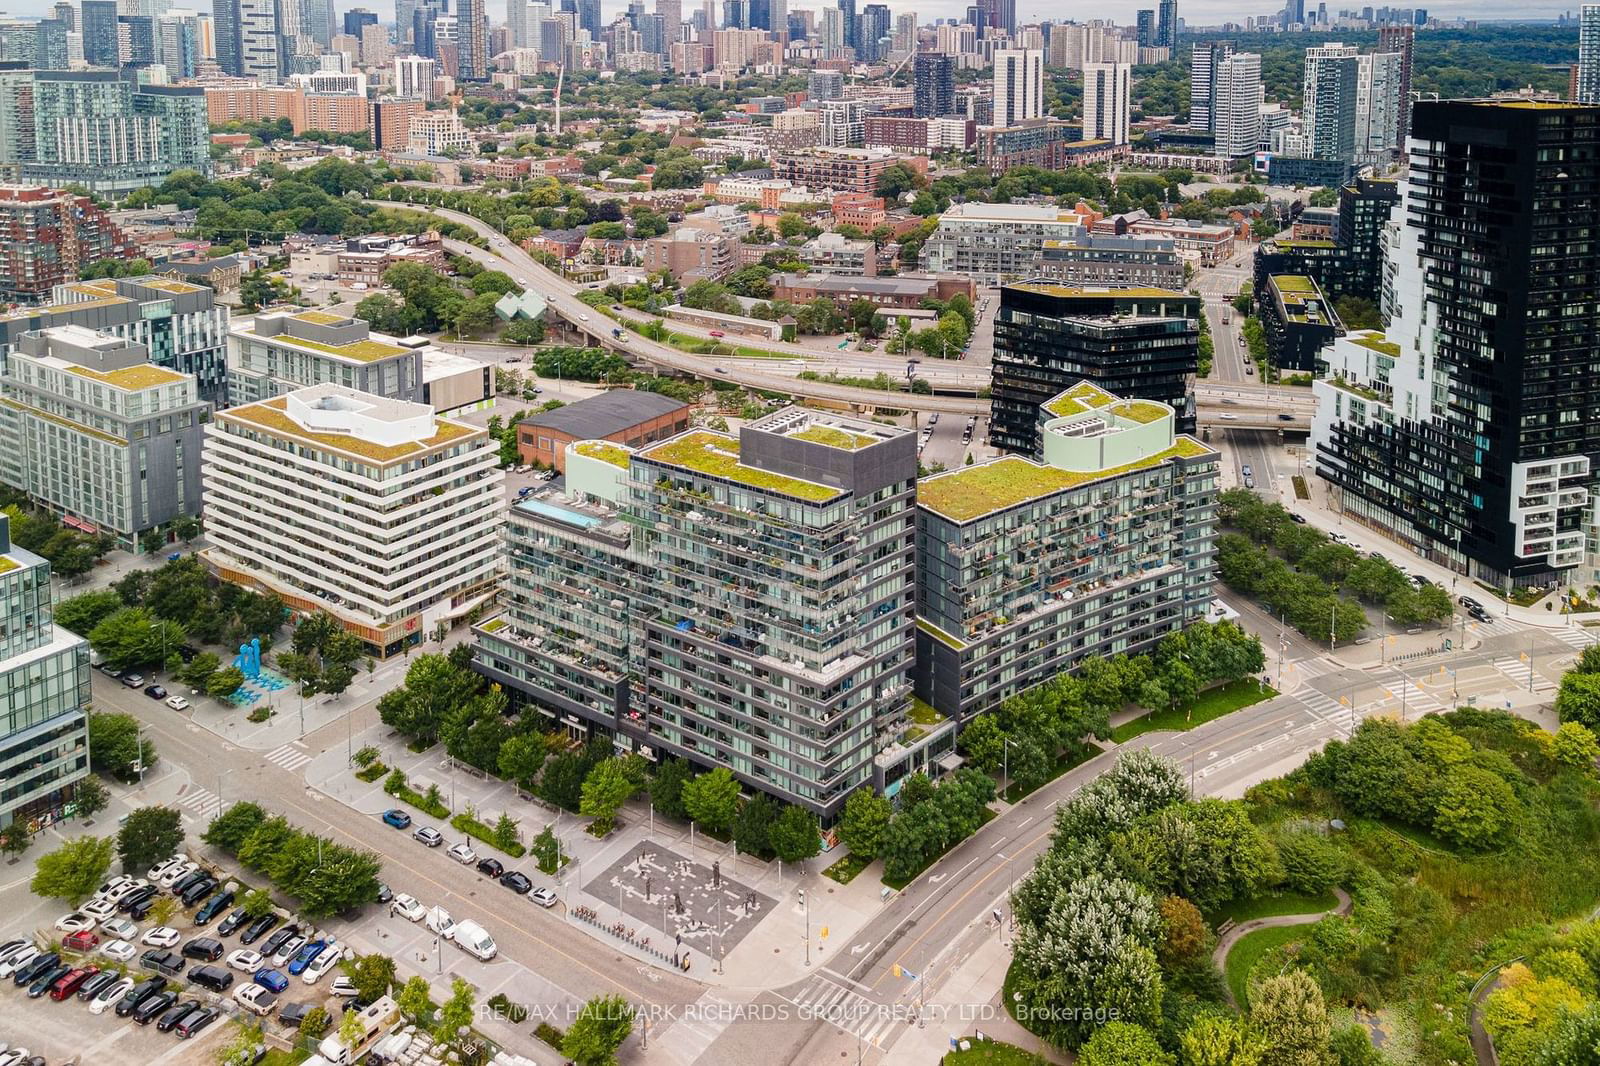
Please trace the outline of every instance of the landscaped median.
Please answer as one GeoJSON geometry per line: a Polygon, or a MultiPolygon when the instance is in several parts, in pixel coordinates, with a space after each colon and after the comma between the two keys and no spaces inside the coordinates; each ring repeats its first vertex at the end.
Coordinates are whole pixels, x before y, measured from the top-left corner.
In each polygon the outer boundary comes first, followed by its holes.
{"type": "Polygon", "coordinates": [[[409,787],[404,771],[396,768],[389,775],[384,784],[384,792],[436,818],[448,818],[451,812],[449,808],[441,799],[436,785],[430,785],[428,793],[422,794],[409,787]]]}
{"type": "Polygon", "coordinates": [[[1242,678],[1202,692],[1187,706],[1153,711],[1114,727],[1110,738],[1117,743],[1123,743],[1147,732],[1163,730],[1185,731],[1278,695],[1276,690],[1253,678],[1242,678]]]}

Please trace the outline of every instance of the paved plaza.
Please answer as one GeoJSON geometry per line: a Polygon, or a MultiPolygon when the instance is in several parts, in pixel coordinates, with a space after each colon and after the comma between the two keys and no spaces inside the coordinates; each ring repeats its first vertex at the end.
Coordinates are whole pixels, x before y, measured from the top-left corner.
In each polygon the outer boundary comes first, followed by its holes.
{"type": "Polygon", "coordinates": [[[582,887],[590,896],[618,908],[643,926],[664,930],[711,959],[731,952],[771,909],[775,900],[725,873],[719,860],[707,865],[684,856],[659,843],[646,840],[635,845],[619,859],[582,887]]]}

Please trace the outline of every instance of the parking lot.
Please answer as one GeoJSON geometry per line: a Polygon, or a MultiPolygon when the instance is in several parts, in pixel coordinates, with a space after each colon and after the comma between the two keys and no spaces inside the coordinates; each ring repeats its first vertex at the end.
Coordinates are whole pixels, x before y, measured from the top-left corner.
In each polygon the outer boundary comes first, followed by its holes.
{"type": "MultiPolygon", "coordinates": [[[[165,924],[178,935],[168,952],[177,953],[200,936],[221,942],[225,955],[209,964],[227,971],[233,981],[222,993],[207,991],[188,977],[207,960],[190,956],[172,970],[167,990],[177,992],[177,1001],[218,1008],[220,1017],[189,1039],[156,1028],[163,1010],[145,1025],[108,1009],[96,1015],[77,994],[56,1002],[49,994],[33,999],[11,976],[0,981],[0,1039],[9,1048],[24,1047],[53,1066],[71,1061],[85,1066],[103,1063],[175,1064],[182,1066],[215,1063],[217,1047],[233,1038],[232,1017],[247,1017],[233,995],[251,983],[251,974],[228,966],[225,954],[238,950],[247,922],[222,935],[220,923],[236,908],[230,902],[206,926],[196,927],[193,916],[205,905],[203,899],[189,908],[179,905],[165,924]]],[[[127,937],[135,954],[121,962],[103,953],[114,937],[100,922],[92,928],[100,943],[79,954],[60,950],[66,933],[56,925],[69,912],[63,902],[33,897],[24,878],[0,887],[0,903],[12,918],[0,925],[0,943],[27,938],[47,951],[59,951],[63,964],[117,971],[137,981],[155,976],[145,962],[145,953],[161,950],[143,941],[157,925],[151,916],[134,923],[138,931],[127,937]]],[[[305,1002],[324,1007],[336,1018],[342,1001],[329,994],[337,966],[312,986],[279,965],[289,984],[264,1022],[267,1031],[290,1032],[277,1023],[277,1014],[289,1003],[305,1002]]],[[[270,932],[250,947],[262,950],[270,932]]],[[[104,921],[129,921],[126,912],[104,921]]],[[[219,892],[235,882],[224,880],[219,892]]],[[[281,917],[272,932],[284,924],[281,917]]]]}

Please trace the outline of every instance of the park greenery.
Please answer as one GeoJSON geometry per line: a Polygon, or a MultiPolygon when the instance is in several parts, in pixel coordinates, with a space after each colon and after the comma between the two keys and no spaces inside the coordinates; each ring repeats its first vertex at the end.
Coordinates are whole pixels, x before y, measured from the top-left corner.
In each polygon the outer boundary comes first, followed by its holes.
{"type": "Polygon", "coordinates": [[[1253,786],[1243,800],[1191,799],[1179,766],[1143,751],[1133,751],[1057,809],[1051,846],[1011,895],[1019,932],[1002,999],[1024,1025],[1092,1066],[1109,1064],[1300,1063],[1337,1066],[1414,1062],[1435,1066],[1470,1061],[1468,997],[1479,974],[1513,960],[1485,1004],[1484,1022],[1511,1066],[1561,1066],[1593,1062],[1600,1021],[1600,923],[1590,917],[1600,896],[1600,802],[1594,733],[1572,722],[1553,735],[1507,713],[1465,708],[1408,724],[1374,718],[1285,777],[1253,786]],[[1272,929],[1261,951],[1246,936],[1226,958],[1227,982],[1212,959],[1215,928],[1226,916],[1331,910],[1334,887],[1349,894],[1351,908],[1293,928],[1272,929]],[[1116,1025],[1098,1024],[1064,1008],[1086,1003],[1117,1008],[1116,1025]],[[1380,1052],[1365,1027],[1349,1022],[1351,1007],[1371,1012],[1388,1037],[1380,1052]]]}
{"type": "Polygon", "coordinates": [[[57,521],[43,512],[32,508],[25,494],[0,486],[0,512],[9,516],[10,538],[13,545],[39,555],[50,563],[52,573],[69,582],[85,575],[115,546],[115,540],[108,535],[92,536],[65,528],[57,521]]]}
{"type": "Polygon", "coordinates": [[[91,712],[88,717],[88,725],[91,771],[103,773],[125,783],[138,780],[140,765],[147,771],[153,767],[158,759],[153,741],[142,736],[138,720],[130,714],[91,712]]]}
{"type": "Polygon", "coordinates": [[[1560,719],[1564,723],[1580,724],[1592,731],[1600,732],[1600,647],[1591,645],[1578,656],[1573,666],[1562,678],[1555,705],[1560,719]]]}
{"type": "Polygon", "coordinates": [[[188,637],[205,643],[238,644],[259,636],[264,646],[270,645],[288,614],[284,604],[275,595],[254,592],[214,577],[197,557],[191,555],[165,563],[155,570],[133,570],[110,587],[63,600],[57,609],[57,621],[88,639],[98,652],[114,665],[165,665],[188,637]]]}
{"type": "Polygon", "coordinates": [[[1450,620],[1454,608],[1447,590],[1428,582],[1417,588],[1387,559],[1362,554],[1346,545],[1333,542],[1322,530],[1294,522],[1290,512],[1277,503],[1267,503],[1248,490],[1232,489],[1219,494],[1219,518],[1232,531],[1217,537],[1217,559],[1222,580],[1234,590],[1259,600],[1299,632],[1321,642],[1333,637],[1344,643],[1357,638],[1370,623],[1361,602],[1377,607],[1388,623],[1400,629],[1450,620]]]}
{"type": "Polygon", "coordinates": [[[232,854],[246,867],[267,876],[278,890],[299,900],[299,910],[311,919],[324,919],[376,900],[381,864],[375,855],[293,827],[283,816],[272,816],[255,803],[239,802],[224,810],[211,822],[201,838],[208,844],[232,854]]]}

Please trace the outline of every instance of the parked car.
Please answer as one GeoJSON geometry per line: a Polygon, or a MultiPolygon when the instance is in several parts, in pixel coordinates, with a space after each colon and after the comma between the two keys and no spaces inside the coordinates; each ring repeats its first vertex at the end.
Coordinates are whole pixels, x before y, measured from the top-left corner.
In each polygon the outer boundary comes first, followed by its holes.
{"type": "Polygon", "coordinates": [[[280,1023],[292,1029],[298,1030],[306,1017],[313,1010],[318,1008],[319,1004],[308,1001],[298,1001],[286,1004],[279,1010],[278,1019],[280,1023]]]}
{"type": "Polygon", "coordinates": [[[42,953],[30,943],[14,953],[3,962],[0,962],[0,980],[12,977],[19,971],[33,963],[42,953]]]}
{"type": "Polygon", "coordinates": [[[224,952],[224,946],[220,941],[213,938],[202,937],[191,940],[184,945],[181,953],[185,958],[210,962],[221,958],[224,952]]]}
{"type": "Polygon", "coordinates": [[[443,842],[443,837],[437,830],[427,826],[421,826],[412,833],[413,838],[430,848],[440,846],[443,842]]]}
{"type": "Polygon", "coordinates": [[[277,953],[285,943],[299,935],[298,925],[290,924],[276,931],[269,937],[260,950],[263,955],[269,958],[277,953]]]}
{"type": "Polygon", "coordinates": [[[198,864],[187,860],[181,860],[175,865],[166,870],[155,881],[160,887],[170,889],[192,875],[200,873],[198,864]]]}
{"type": "Polygon", "coordinates": [[[4,962],[32,944],[29,940],[22,938],[16,938],[0,943],[0,963],[4,962]]]}
{"type": "Polygon", "coordinates": [[[190,704],[186,698],[181,696],[171,696],[166,699],[166,705],[170,708],[176,711],[183,711],[189,708],[190,704]]]}
{"type": "Polygon", "coordinates": [[[533,887],[530,879],[522,872],[513,870],[506,872],[499,877],[499,884],[519,894],[525,895],[529,893],[533,887]]]}
{"type": "Polygon", "coordinates": [[[200,1003],[194,1000],[180,1000],[163,1012],[155,1024],[158,1032],[169,1032],[186,1016],[193,1011],[202,1009],[200,1003]]]}
{"type": "Polygon", "coordinates": [[[202,964],[191,968],[188,975],[190,981],[213,992],[220,993],[230,988],[234,980],[233,974],[224,968],[208,964],[202,964]]]}
{"type": "Polygon", "coordinates": [[[254,950],[241,948],[229,954],[227,958],[227,964],[230,968],[251,974],[266,962],[264,956],[254,950]]]}
{"type": "Polygon", "coordinates": [[[407,894],[403,893],[396,895],[390,906],[391,913],[396,914],[412,922],[420,921],[426,913],[425,907],[415,898],[407,894]]]}
{"type": "Polygon", "coordinates": [[[91,1014],[98,1015],[115,1007],[135,986],[135,980],[127,977],[119,977],[95,993],[89,1000],[88,1008],[91,1014]]]}
{"type": "Polygon", "coordinates": [[[79,912],[98,921],[113,917],[117,912],[115,901],[107,898],[94,898],[79,908],[79,912]]]}
{"type": "Polygon", "coordinates": [[[276,966],[285,966],[304,945],[310,937],[302,935],[290,939],[282,945],[276,953],[269,957],[269,961],[276,966]]]}
{"type": "Polygon", "coordinates": [[[100,923],[99,930],[108,936],[120,939],[133,940],[137,938],[139,934],[138,925],[126,919],[113,917],[104,920],[100,923]]]}
{"type": "Polygon", "coordinates": [[[140,900],[127,909],[126,915],[129,920],[137,923],[146,919],[153,910],[160,897],[158,893],[140,900]]]}
{"type": "Polygon", "coordinates": [[[36,974],[28,988],[27,994],[29,999],[38,999],[48,994],[56,982],[71,973],[74,967],[70,963],[58,962],[56,964],[36,974]]]}
{"type": "Polygon", "coordinates": [[[354,998],[359,994],[354,982],[347,976],[339,976],[329,987],[330,994],[343,998],[354,998]]]}
{"type": "Polygon", "coordinates": [[[122,979],[120,974],[114,970],[98,970],[82,983],[75,994],[79,1000],[87,1002],[91,1001],[102,992],[122,979]]]}
{"type": "Polygon", "coordinates": [[[240,936],[240,943],[244,945],[252,944],[271,929],[280,920],[277,915],[270,913],[252,921],[240,936]]]}
{"type": "Polygon", "coordinates": [[[387,825],[399,830],[404,830],[412,824],[411,816],[403,810],[395,809],[390,809],[383,812],[382,819],[387,825]]]}
{"type": "Polygon", "coordinates": [[[200,869],[197,865],[189,864],[193,867],[175,878],[169,886],[174,896],[180,896],[192,886],[210,878],[209,873],[200,869]]]}
{"type": "Polygon", "coordinates": [[[149,1024],[168,1009],[178,999],[178,992],[170,990],[164,990],[148,998],[137,1006],[130,1014],[133,1020],[140,1025],[145,1025],[149,1024]]]}
{"type": "Polygon", "coordinates": [[[447,854],[453,859],[465,865],[471,865],[475,863],[477,858],[476,853],[468,843],[463,841],[451,847],[447,854]]]}
{"type": "Polygon", "coordinates": [[[215,1007],[203,1006],[185,1015],[175,1028],[176,1035],[181,1039],[187,1039],[201,1032],[218,1018],[220,1013],[215,1007]]]}
{"type": "Polygon", "coordinates": [[[276,1002],[276,996],[267,989],[258,984],[252,983],[243,986],[234,991],[233,998],[243,1008],[258,1015],[265,1016],[271,1013],[276,1002]]]}
{"type": "Polygon", "coordinates": [[[102,944],[99,949],[100,954],[114,961],[125,963],[135,957],[138,949],[130,942],[123,939],[115,939],[102,944]]]}
{"type": "Polygon", "coordinates": [[[531,892],[529,898],[534,902],[543,907],[548,908],[554,907],[557,902],[557,897],[553,890],[546,887],[538,887],[531,892]]]}
{"type": "Polygon", "coordinates": [[[491,857],[487,857],[477,861],[476,868],[479,873],[492,878],[498,878],[505,872],[503,863],[491,857]]]}
{"type": "Polygon", "coordinates": [[[152,684],[144,688],[144,692],[147,697],[158,700],[165,700],[168,696],[167,690],[162,686],[158,684],[152,684]]]}
{"type": "Polygon", "coordinates": [[[131,910],[137,905],[153,898],[160,893],[160,889],[154,885],[146,884],[134,890],[121,898],[117,905],[120,912],[127,912],[131,910]]]}
{"type": "Polygon", "coordinates": [[[74,967],[54,983],[48,992],[53,1001],[63,1001],[76,993],[86,981],[100,973],[99,967],[94,966],[74,967]]]}
{"type": "Polygon", "coordinates": [[[302,976],[303,982],[307,984],[315,984],[332,969],[337,966],[346,954],[346,949],[334,942],[330,942],[326,948],[306,967],[302,976]]]}
{"type": "Polygon", "coordinates": [[[138,689],[144,686],[144,678],[142,674],[136,673],[124,673],[120,679],[123,685],[132,689],[138,689]]]}
{"type": "Polygon", "coordinates": [[[243,907],[237,907],[218,924],[217,931],[218,935],[223,936],[229,935],[242,926],[249,920],[248,911],[243,907]]]}
{"type": "Polygon", "coordinates": [[[93,951],[101,944],[101,938],[97,933],[87,930],[69,934],[63,939],[63,946],[65,950],[81,953],[88,953],[93,951]]]}
{"type": "Polygon", "coordinates": [[[193,919],[196,926],[203,926],[209,923],[219,913],[235,901],[235,893],[231,891],[225,891],[212,897],[198,910],[193,919]]]}
{"type": "Polygon", "coordinates": [[[383,882],[379,882],[375,898],[375,902],[382,904],[387,904],[394,898],[394,894],[390,886],[383,882]]]}
{"type": "Polygon", "coordinates": [[[146,932],[140,939],[140,943],[147,946],[162,948],[169,948],[178,945],[182,939],[180,934],[175,928],[164,926],[157,926],[146,932]]]}
{"type": "Polygon", "coordinates": [[[74,933],[95,928],[97,919],[76,911],[63,916],[55,922],[54,927],[57,931],[65,933],[74,933]]]}
{"type": "Polygon", "coordinates": [[[318,956],[327,946],[327,940],[318,939],[306,943],[295,955],[288,964],[288,974],[293,975],[300,975],[318,956]]]}
{"type": "Polygon", "coordinates": [[[264,968],[257,971],[253,976],[253,982],[274,993],[281,993],[287,989],[288,985],[287,977],[275,969],[269,968],[264,968]]]}
{"type": "Polygon", "coordinates": [[[127,1017],[140,1005],[152,997],[159,994],[166,989],[168,982],[165,977],[155,976],[143,980],[133,985],[117,1003],[115,1011],[117,1017],[127,1017]]]}
{"type": "Polygon", "coordinates": [[[208,877],[204,880],[193,884],[178,897],[185,907],[193,906],[217,890],[220,884],[215,878],[208,877]]]}
{"type": "Polygon", "coordinates": [[[170,977],[176,977],[182,973],[185,968],[185,958],[181,953],[167,949],[149,949],[140,956],[140,966],[145,969],[154,971],[170,977]]]}

